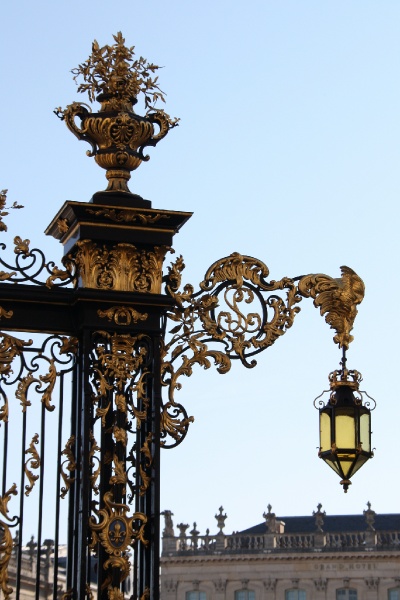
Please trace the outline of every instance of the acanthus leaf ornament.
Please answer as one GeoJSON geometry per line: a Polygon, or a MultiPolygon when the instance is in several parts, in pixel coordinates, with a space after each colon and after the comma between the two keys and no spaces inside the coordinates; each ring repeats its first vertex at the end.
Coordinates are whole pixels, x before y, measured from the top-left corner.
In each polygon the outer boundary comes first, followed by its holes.
{"type": "Polygon", "coordinates": [[[309,275],[301,278],[298,284],[299,293],[305,297],[312,297],[314,300],[314,305],[320,308],[321,316],[326,315],[325,319],[332,329],[336,330],[336,334],[334,340],[341,348],[348,349],[353,337],[350,333],[353,328],[354,321],[357,314],[357,306],[364,299],[365,287],[363,281],[350,267],[341,266],[342,277],[335,279],[323,274],[309,275]]]}
{"type": "Polygon", "coordinates": [[[61,452],[62,456],[66,456],[66,460],[63,461],[60,467],[60,473],[64,482],[64,486],[61,489],[60,494],[60,498],[64,499],[68,492],[72,484],[76,478],[72,477],[72,473],[76,470],[77,466],[75,458],[73,451],[75,444],[75,437],[73,434],[68,440],[63,451],[61,452]],[[64,465],[69,474],[64,471],[64,465]]]}
{"type": "Polygon", "coordinates": [[[30,454],[31,456],[25,463],[24,467],[25,473],[29,481],[29,485],[25,485],[25,495],[28,496],[32,490],[36,481],[39,479],[39,475],[35,475],[28,467],[29,466],[33,469],[37,469],[40,467],[41,461],[38,453],[35,447],[39,442],[39,435],[35,434],[33,437],[29,447],[25,452],[25,454],[30,454]]]}

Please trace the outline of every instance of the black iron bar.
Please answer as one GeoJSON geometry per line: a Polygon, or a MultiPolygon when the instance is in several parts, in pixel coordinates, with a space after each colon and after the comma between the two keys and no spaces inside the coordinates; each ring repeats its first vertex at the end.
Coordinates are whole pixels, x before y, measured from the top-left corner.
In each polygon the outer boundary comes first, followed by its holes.
{"type": "Polygon", "coordinates": [[[24,458],[26,446],[26,437],[27,413],[26,409],[22,414],[21,450],[20,496],[19,521],[19,546],[17,556],[16,581],[16,600],[19,600],[20,595],[21,583],[22,553],[23,537],[24,513],[24,501],[25,497],[24,490],[25,481],[24,458]]]}
{"type": "Polygon", "coordinates": [[[45,425],[46,409],[44,404],[42,404],[41,411],[40,445],[40,460],[39,483],[38,515],[37,544],[36,582],[35,591],[35,600],[39,600],[40,596],[40,583],[41,561],[42,530],[43,520],[43,505],[44,483],[45,448],[45,425]]]}

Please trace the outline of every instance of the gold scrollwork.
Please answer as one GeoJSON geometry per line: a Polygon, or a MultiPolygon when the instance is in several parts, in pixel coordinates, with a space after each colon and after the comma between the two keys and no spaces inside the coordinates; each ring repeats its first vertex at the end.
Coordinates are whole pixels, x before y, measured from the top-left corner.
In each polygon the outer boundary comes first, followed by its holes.
{"type": "Polygon", "coordinates": [[[97,496],[99,492],[99,488],[96,484],[98,478],[100,474],[101,466],[100,460],[96,455],[96,453],[100,452],[100,448],[97,443],[92,432],[90,432],[90,440],[89,463],[91,470],[90,483],[93,491],[97,496]],[[96,468],[95,459],[97,462],[97,468],[96,468]]]}
{"type": "Polygon", "coordinates": [[[124,600],[124,594],[119,588],[110,586],[108,590],[108,599],[111,600],[124,600]]]}
{"type": "MultiPolygon", "coordinates": [[[[176,325],[169,332],[172,337],[164,343],[162,350],[162,382],[168,389],[168,401],[161,409],[161,436],[173,438],[175,446],[184,438],[191,420],[182,407],[174,401],[174,392],[182,386],[177,381],[182,375],[190,376],[195,363],[208,369],[213,360],[220,374],[229,372],[232,359],[239,359],[243,365],[252,368],[257,362],[251,357],[270,346],[292,326],[296,315],[300,310],[299,304],[303,297],[311,297],[328,324],[337,331],[334,341],[346,349],[353,338],[350,334],[357,311],[356,307],[362,300],[364,293],[364,283],[350,268],[342,267],[342,279],[335,279],[321,274],[292,279],[286,276],[279,280],[266,281],[269,271],[266,265],[258,259],[234,253],[217,261],[207,270],[198,292],[189,283],[179,290],[184,263],[181,255],[168,269],[166,290],[174,299],[175,305],[166,317],[176,325]],[[250,310],[250,305],[255,305],[255,309],[250,310]],[[217,344],[216,348],[210,344],[217,344]]],[[[163,441],[164,447],[170,447],[163,441]]]]}
{"type": "Polygon", "coordinates": [[[29,372],[25,377],[21,378],[18,384],[17,389],[15,393],[16,398],[19,400],[22,407],[22,412],[26,412],[27,407],[31,406],[31,402],[28,400],[27,396],[29,388],[35,382],[40,384],[40,381],[33,376],[32,372],[29,372]]]}
{"type": "Polygon", "coordinates": [[[41,401],[49,412],[51,412],[55,409],[55,405],[51,405],[52,398],[52,394],[55,385],[57,374],[54,358],[51,359],[47,359],[49,363],[49,370],[47,374],[39,376],[40,382],[49,384],[44,390],[42,396],[41,401]]]}
{"type": "Polygon", "coordinates": [[[141,313],[137,311],[132,307],[118,306],[114,306],[103,311],[99,309],[97,313],[100,318],[106,318],[110,321],[114,320],[117,325],[124,325],[129,326],[132,322],[136,323],[139,321],[145,321],[148,317],[148,313],[141,313]]]}
{"type": "Polygon", "coordinates": [[[9,527],[11,521],[8,515],[8,504],[12,495],[17,495],[17,487],[15,482],[7,492],[2,496],[0,496],[0,513],[7,521],[0,519],[0,588],[4,596],[4,600],[8,600],[14,589],[8,585],[9,578],[8,569],[9,562],[12,554],[13,544],[13,539],[9,527]]]}
{"type": "Polygon", "coordinates": [[[335,279],[324,274],[308,275],[300,279],[298,286],[299,293],[305,297],[310,297],[314,299],[314,306],[320,308],[321,316],[325,315],[325,320],[336,333],[334,337],[334,342],[338,344],[340,348],[348,349],[349,345],[354,338],[350,333],[353,328],[355,318],[358,312],[356,307],[364,299],[365,287],[363,281],[351,268],[342,265],[341,269],[342,277],[335,279]]]}
{"type": "Polygon", "coordinates": [[[125,462],[119,460],[116,454],[114,454],[113,459],[113,467],[114,475],[110,479],[110,484],[113,485],[120,484],[125,485],[127,481],[127,476],[125,468],[125,462]]]}
{"type": "Polygon", "coordinates": [[[75,268],[84,288],[132,291],[142,293],[161,293],[162,266],[165,255],[168,248],[163,246],[154,248],[154,251],[138,250],[133,244],[119,243],[108,249],[104,244],[101,248],[95,242],[88,240],[82,240],[77,242],[72,253],[68,254],[65,260],[67,270],[71,271],[75,268]]]}
{"type": "Polygon", "coordinates": [[[56,266],[52,268],[51,273],[52,273],[47,279],[45,284],[47,288],[51,289],[55,284],[56,280],[64,281],[72,279],[72,269],[73,265],[69,264],[68,265],[69,268],[65,269],[61,269],[56,266]]]}
{"type": "Polygon", "coordinates": [[[148,214],[134,212],[130,210],[120,210],[107,208],[94,210],[92,209],[87,209],[87,212],[96,216],[102,216],[118,223],[125,223],[138,222],[143,225],[153,224],[157,222],[161,219],[170,219],[169,215],[164,213],[148,214]]]}
{"type": "Polygon", "coordinates": [[[13,312],[12,310],[8,311],[4,309],[4,308],[0,306],[0,319],[3,318],[9,319],[12,318],[13,314],[13,312]]]}
{"type": "Polygon", "coordinates": [[[24,348],[32,345],[33,341],[31,340],[26,342],[20,339],[4,333],[0,331],[0,335],[2,338],[0,344],[0,375],[7,375],[11,372],[11,364],[16,356],[20,356],[23,352],[24,348]]]}
{"type": "Polygon", "coordinates": [[[41,461],[38,453],[35,447],[39,442],[39,435],[35,434],[32,439],[29,448],[25,452],[25,454],[29,454],[32,456],[25,462],[24,467],[25,474],[29,481],[29,485],[25,485],[25,495],[28,496],[32,490],[36,481],[39,479],[39,475],[34,475],[32,471],[27,467],[31,467],[33,469],[37,469],[40,467],[41,461]]]}
{"type": "Polygon", "coordinates": [[[61,489],[60,494],[60,498],[64,499],[70,488],[71,484],[75,481],[76,477],[71,477],[72,472],[75,471],[77,466],[73,452],[73,448],[75,445],[75,437],[73,434],[68,440],[63,451],[61,452],[62,456],[68,457],[62,462],[60,470],[61,475],[65,485],[61,489]],[[66,465],[66,468],[70,475],[70,477],[64,470],[64,465],[66,465]]]}

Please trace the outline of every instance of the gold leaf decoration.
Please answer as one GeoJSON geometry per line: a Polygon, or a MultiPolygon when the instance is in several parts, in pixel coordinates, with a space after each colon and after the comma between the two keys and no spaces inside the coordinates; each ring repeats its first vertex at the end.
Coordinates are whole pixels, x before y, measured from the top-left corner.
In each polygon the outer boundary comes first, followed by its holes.
{"type": "Polygon", "coordinates": [[[30,454],[31,456],[25,463],[24,468],[25,474],[29,481],[29,485],[25,485],[25,495],[28,496],[32,490],[36,481],[39,479],[39,475],[34,475],[32,471],[27,467],[31,467],[31,469],[38,469],[41,463],[40,458],[35,446],[39,441],[39,435],[35,434],[32,439],[29,448],[25,452],[25,454],[30,454]]]}
{"type": "Polygon", "coordinates": [[[89,462],[92,472],[90,478],[91,487],[94,492],[97,496],[99,492],[99,488],[96,484],[98,478],[100,474],[101,466],[100,460],[95,455],[96,452],[100,452],[100,447],[98,446],[93,434],[93,432],[90,432],[90,441],[89,462]],[[95,468],[95,459],[97,462],[97,468],[95,468]]]}
{"type": "Polygon", "coordinates": [[[132,291],[142,293],[160,293],[161,289],[163,260],[168,249],[166,246],[156,247],[151,251],[137,249],[133,244],[119,243],[109,248],[105,244],[101,247],[91,240],[81,240],[76,243],[74,252],[67,255],[66,262],[72,270],[72,265],[85,288],[125,291],[132,291]]]}
{"type": "Polygon", "coordinates": [[[325,315],[325,320],[336,333],[334,337],[334,342],[338,344],[340,348],[348,349],[349,345],[354,338],[350,333],[353,328],[355,318],[358,312],[356,307],[364,299],[365,287],[363,281],[353,270],[343,265],[341,268],[342,277],[335,279],[324,274],[308,275],[300,279],[298,286],[299,292],[303,297],[312,297],[314,300],[314,306],[319,307],[321,315],[325,315]]]}
{"type": "Polygon", "coordinates": [[[49,372],[45,375],[39,377],[41,382],[49,384],[45,389],[44,389],[41,400],[47,410],[51,413],[55,408],[55,406],[51,405],[52,395],[54,388],[56,380],[57,375],[54,358],[50,359],[46,359],[49,361],[49,372]]]}
{"type": "Polygon", "coordinates": [[[114,475],[110,479],[110,485],[122,484],[125,485],[127,481],[127,476],[125,468],[125,462],[119,460],[116,454],[114,454],[113,459],[113,467],[114,475]]]}
{"type": "Polygon", "coordinates": [[[75,445],[75,437],[73,434],[68,440],[66,444],[64,449],[61,454],[68,459],[62,462],[60,472],[64,482],[64,486],[61,488],[60,497],[64,499],[69,490],[71,485],[75,480],[76,478],[68,475],[64,470],[64,465],[66,465],[66,468],[70,475],[77,468],[75,457],[72,450],[75,445]]]}

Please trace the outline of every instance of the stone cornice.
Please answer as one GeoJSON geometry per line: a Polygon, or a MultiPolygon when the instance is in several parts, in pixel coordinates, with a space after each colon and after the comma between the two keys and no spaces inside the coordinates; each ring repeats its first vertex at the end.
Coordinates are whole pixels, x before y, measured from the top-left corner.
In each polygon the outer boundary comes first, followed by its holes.
{"type": "Polygon", "coordinates": [[[198,563],[211,565],[224,563],[228,564],[238,562],[264,563],[267,562],[289,562],[298,561],[305,562],[309,561],[316,562],[342,562],[346,559],[365,561],[381,561],[386,559],[397,560],[400,562],[400,549],[391,551],[366,551],[362,552],[356,551],[324,552],[300,553],[270,553],[251,555],[253,554],[234,554],[228,555],[224,554],[218,555],[219,554],[202,555],[198,554],[189,556],[165,556],[161,557],[161,565],[164,566],[180,564],[198,563]]]}

